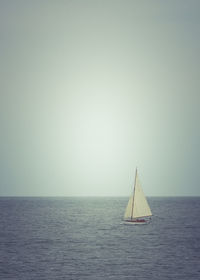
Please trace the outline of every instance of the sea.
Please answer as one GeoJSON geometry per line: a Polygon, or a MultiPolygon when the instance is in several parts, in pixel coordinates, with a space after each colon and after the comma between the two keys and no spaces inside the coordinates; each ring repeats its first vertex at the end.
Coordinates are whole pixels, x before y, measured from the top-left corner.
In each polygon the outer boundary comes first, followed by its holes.
{"type": "Polygon", "coordinates": [[[141,280],[146,279],[161,280],[167,279],[196,280],[200,279],[200,197],[149,197],[148,201],[153,213],[152,221],[146,225],[129,225],[123,224],[123,215],[129,198],[123,197],[17,197],[0,197],[0,280],[37,280],[65,280],[91,280],[109,279],[118,280],[141,280]]]}

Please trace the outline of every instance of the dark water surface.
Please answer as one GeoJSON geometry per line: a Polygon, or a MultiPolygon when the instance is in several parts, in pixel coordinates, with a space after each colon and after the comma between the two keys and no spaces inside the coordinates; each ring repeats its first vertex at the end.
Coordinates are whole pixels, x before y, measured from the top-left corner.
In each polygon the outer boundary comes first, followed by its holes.
{"type": "Polygon", "coordinates": [[[154,216],[151,223],[147,225],[125,225],[121,223],[128,198],[0,198],[0,279],[17,279],[21,280],[38,279],[54,280],[59,279],[90,279],[94,280],[105,279],[185,279],[200,279],[200,198],[148,198],[154,216]]]}

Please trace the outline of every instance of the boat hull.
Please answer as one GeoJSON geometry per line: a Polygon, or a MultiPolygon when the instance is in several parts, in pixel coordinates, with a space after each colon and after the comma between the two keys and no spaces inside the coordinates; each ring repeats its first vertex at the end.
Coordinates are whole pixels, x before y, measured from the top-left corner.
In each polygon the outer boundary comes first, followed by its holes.
{"type": "Polygon", "coordinates": [[[124,221],[124,224],[129,225],[145,225],[148,223],[146,222],[139,223],[137,222],[130,222],[124,221]]]}
{"type": "Polygon", "coordinates": [[[149,223],[149,220],[141,219],[143,220],[126,220],[125,219],[124,224],[133,225],[144,225],[149,223]]]}

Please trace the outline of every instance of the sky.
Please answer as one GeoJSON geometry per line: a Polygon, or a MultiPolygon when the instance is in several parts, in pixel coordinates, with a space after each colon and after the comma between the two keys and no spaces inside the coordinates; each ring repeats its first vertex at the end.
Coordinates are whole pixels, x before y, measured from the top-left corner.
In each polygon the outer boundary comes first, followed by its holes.
{"type": "Polygon", "coordinates": [[[128,196],[132,192],[136,166],[146,196],[200,196],[200,191],[200,124],[200,1],[186,0],[68,0],[49,1],[29,0],[0,0],[0,196],[128,196]]]}

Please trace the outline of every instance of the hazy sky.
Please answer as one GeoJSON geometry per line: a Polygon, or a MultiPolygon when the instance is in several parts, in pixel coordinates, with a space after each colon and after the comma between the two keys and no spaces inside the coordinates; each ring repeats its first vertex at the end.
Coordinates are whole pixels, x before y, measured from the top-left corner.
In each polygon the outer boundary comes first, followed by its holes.
{"type": "Polygon", "coordinates": [[[110,0],[22,1],[0,0],[0,180],[0,195],[116,195],[129,196],[134,179],[135,167],[137,166],[144,191],[148,196],[161,195],[200,195],[200,18],[200,1],[158,0],[110,0]]]}

